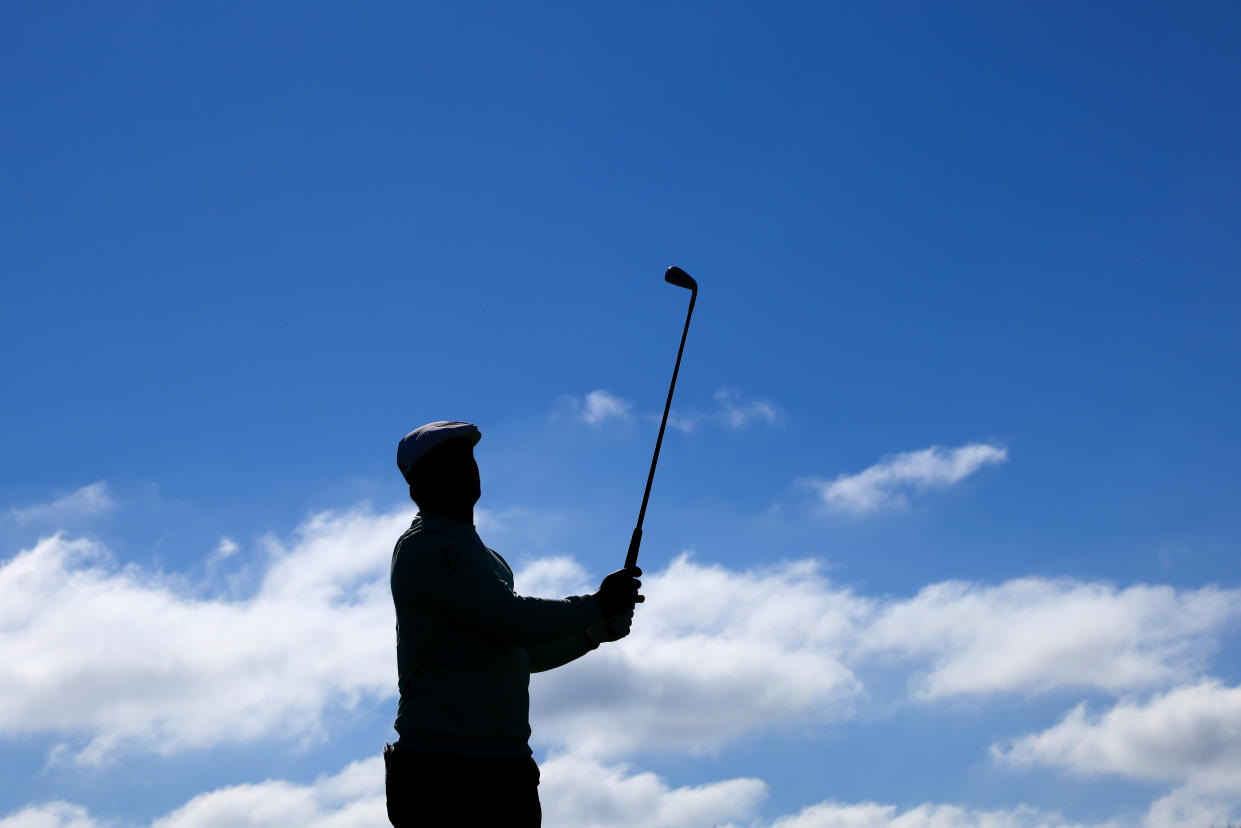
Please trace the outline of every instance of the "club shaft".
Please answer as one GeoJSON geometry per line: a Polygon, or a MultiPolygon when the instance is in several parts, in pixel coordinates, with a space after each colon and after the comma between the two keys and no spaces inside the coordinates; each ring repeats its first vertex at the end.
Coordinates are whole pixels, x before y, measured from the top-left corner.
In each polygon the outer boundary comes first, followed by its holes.
{"type": "Polygon", "coordinates": [[[656,467],[669,413],[681,360],[696,298],[696,291],[692,291],[691,297],[666,401],[638,518],[627,553],[625,567],[632,567],[636,565],[642,533],[642,526],[649,499],[656,467]]]}

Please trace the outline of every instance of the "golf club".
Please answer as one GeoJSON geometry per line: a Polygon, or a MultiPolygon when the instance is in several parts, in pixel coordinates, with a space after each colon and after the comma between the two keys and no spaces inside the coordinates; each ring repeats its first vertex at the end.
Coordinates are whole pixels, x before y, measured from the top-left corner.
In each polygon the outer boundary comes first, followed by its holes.
{"type": "Polygon", "coordinates": [[[666,282],[691,291],[691,296],[666,402],[656,442],[650,469],[636,526],[632,535],[626,558],[625,567],[630,568],[636,565],[642,534],[642,526],[649,499],[651,488],[669,412],[682,355],[698,288],[697,283],[684,270],[674,266],[666,271],[665,278],[666,282]]]}

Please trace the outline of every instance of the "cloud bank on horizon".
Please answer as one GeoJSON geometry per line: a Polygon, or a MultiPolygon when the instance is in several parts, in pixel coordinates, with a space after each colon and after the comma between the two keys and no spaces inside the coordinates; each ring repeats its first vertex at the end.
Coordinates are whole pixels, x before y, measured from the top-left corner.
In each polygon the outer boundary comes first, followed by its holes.
{"type": "MultiPolygon", "coordinates": [[[[802,559],[749,569],[730,568],[684,553],[644,579],[648,597],[631,638],[568,667],[532,679],[532,723],[544,760],[547,825],[753,825],[767,787],[762,779],[731,779],[680,789],[630,765],[648,756],[706,754],[760,733],[796,726],[844,727],[858,718],[959,697],[1024,699],[1047,693],[1088,693],[1114,701],[1092,717],[1081,704],[1043,732],[1019,734],[993,745],[987,760],[1014,771],[1042,765],[1087,778],[1100,773],[1169,785],[1139,822],[1155,827],[1180,824],[1178,815],[1230,817],[1240,805],[1241,756],[1235,748],[1241,727],[1241,691],[1210,678],[1211,655],[1236,625],[1241,590],[1212,586],[1194,589],[1027,577],[994,584],[948,581],[926,585],[911,597],[864,593],[825,577],[821,560],[802,559]],[[878,666],[905,675],[904,689],[868,683],[865,676],[878,666]]],[[[312,516],[285,540],[269,537],[262,550],[262,572],[252,593],[241,597],[135,565],[118,566],[105,544],[86,536],[49,535],[0,563],[0,659],[15,667],[0,677],[0,738],[54,737],[48,761],[104,768],[144,754],[178,755],[219,745],[330,738],[333,713],[393,697],[395,683],[387,573],[391,543],[412,516],[410,507],[382,513],[361,507],[312,516]]],[[[156,821],[155,825],[366,825],[382,812],[381,771],[367,758],[309,785],[273,780],[205,792],[156,821]]],[[[824,801],[770,823],[785,828],[826,825],[1046,826],[1070,823],[1019,803],[1005,811],[978,811],[963,803],[926,803],[917,807],[824,801]]],[[[517,588],[526,594],[557,595],[590,591],[592,578],[574,558],[535,558],[517,571],[517,588]]],[[[0,820],[2,827],[102,825],[107,821],[70,802],[33,803],[0,820]]],[[[931,466],[978,467],[977,450],[962,460],[933,452],[931,466]]]]}

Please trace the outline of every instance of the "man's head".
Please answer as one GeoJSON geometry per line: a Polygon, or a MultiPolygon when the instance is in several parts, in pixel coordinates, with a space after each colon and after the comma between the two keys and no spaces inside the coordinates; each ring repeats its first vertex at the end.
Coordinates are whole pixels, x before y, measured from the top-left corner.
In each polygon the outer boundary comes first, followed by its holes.
{"type": "Polygon", "coordinates": [[[457,421],[439,421],[422,426],[406,435],[399,443],[397,457],[398,465],[410,489],[410,495],[420,509],[450,515],[469,514],[480,496],[481,488],[478,468],[473,455],[473,448],[482,437],[474,424],[457,421]]]}

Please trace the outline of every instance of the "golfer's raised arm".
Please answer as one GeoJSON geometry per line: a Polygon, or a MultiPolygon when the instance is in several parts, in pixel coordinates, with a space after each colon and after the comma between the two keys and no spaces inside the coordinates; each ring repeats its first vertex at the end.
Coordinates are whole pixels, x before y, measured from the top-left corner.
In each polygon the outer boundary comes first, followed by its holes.
{"type": "Polygon", "coordinates": [[[562,599],[550,599],[519,596],[492,572],[478,566],[447,543],[440,541],[432,534],[411,536],[406,542],[413,548],[403,548],[392,574],[395,586],[447,615],[460,624],[476,629],[492,638],[512,644],[522,645],[553,641],[578,633],[602,617],[600,602],[590,595],[572,596],[562,599]]]}

